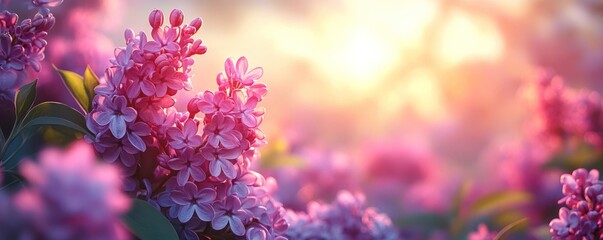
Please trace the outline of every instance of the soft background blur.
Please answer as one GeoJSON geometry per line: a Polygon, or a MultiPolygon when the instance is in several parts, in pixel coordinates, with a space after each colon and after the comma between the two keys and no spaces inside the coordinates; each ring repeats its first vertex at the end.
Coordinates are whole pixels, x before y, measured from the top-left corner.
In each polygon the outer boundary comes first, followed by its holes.
{"type": "MultiPolygon", "coordinates": [[[[130,0],[82,1],[66,0],[62,6],[53,11],[59,27],[50,33],[46,60],[60,67],[82,73],[87,62],[101,75],[115,46],[123,46],[123,30],[128,27],[138,31],[149,31],[147,14],[155,7],[168,14],[174,7],[184,10],[187,21],[199,15],[205,20],[200,35],[208,49],[206,54],[195,59],[193,84],[194,91],[182,95],[179,105],[183,111],[189,98],[197,92],[216,88],[215,77],[228,57],[247,56],[251,66],[262,66],[265,72],[263,80],[269,87],[269,95],[262,104],[267,110],[263,125],[269,144],[262,150],[263,160],[258,165],[260,171],[277,179],[280,187],[278,195],[287,207],[302,210],[310,200],[330,201],[341,188],[365,192],[369,203],[388,213],[400,226],[404,226],[406,217],[419,212],[446,214],[454,207],[453,198],[467,185],[480,185],[472,190],[474,198],[495,190],[489,189],[490,179],[512,172],[494,159],[526,155],[523,142],[535,112],[533,85],[541,69],[548,69],[563,77],[570,88],[603,90],[598,77],[603,75],[600,65],[603,58],[603,4],[594,0],[555,1],[539,0],[475,0],[317,1],[270,1],[130,0]],[[66,53],[74,54],[72,58],[64,58],[66,53]]],[[[559,195],[558,172],[550,175],[553,192],[550,202],[554,206],[559,195]]],[[[46,84],[56,84],[59,75],[44,71],[46,84]]],[[[48,98],[58,100],[60,94],[49,94],[48,98]]]]}

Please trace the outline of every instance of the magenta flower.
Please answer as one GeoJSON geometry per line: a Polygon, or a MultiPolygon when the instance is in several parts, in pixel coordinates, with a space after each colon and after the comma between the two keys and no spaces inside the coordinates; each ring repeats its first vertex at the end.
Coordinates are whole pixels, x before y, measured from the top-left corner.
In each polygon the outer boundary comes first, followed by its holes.
{"type": "Polygon", "coordinates": [[[209,188],[203,188],[199,189],[194,183],[188,182],[183,186],[171,192],[171,197],[174,202],[179,205],[178,218],[182,223],[189,221],[196,212],[197,217],[204,221],[211,221],[214,217],[214,208],[210,205],[216,197],[216,191],[209,188]]]}
{"type": "Polygon", "coordinates": [[[211,175],[217,177],[223,172],[225,176],[231,179],[235,178],[237,173],[233,164],[232,161],[241,155],[241,150],[237,148],[230,149],[222,148],[216,148],[209,146],[201,149],[201,153],[204,159],[210,161],[209,168],[211,175]]]}
{"type": "Polygon", "coordinates": [[[256,107],[259,101],[256,97],[251,97],[247,99],[243,98],[241,94],[236,94],[237,96],[235,99],[236,112],[240,114],[241,119],[242,123],[249,127],[254,127],[258,126],[260,122],[259,118],[263,115],[263,112],[256,109],[256,107]]]}
{"type": "Polygon", "coordinates": [[[251,86],[255,80],[261,78],[263,74],[263,70],[261,67],[257,67],[248,72],[248,60],[244,57],[242,57],[237,60],[236,67],[233,60],[230,57],[225,63],[225,74],[221,73],[217,78],[218,84],[221,88],[229,87],[233,89],[239,89],[245,86],[251,86]]]}
{"type": "Polygon", "coordinates": [[[496,235],[496,233],[490,232],[485,224],[480,224],[478,227],[477,231],[469,233],[468,239],[471,240],[493,240],[496,235]]]}
{"type": "Polygon", "coordinates": [[[246,211],[241,208],[241,202],[238,197],[230,195],[223,201],[215,203],[215,217],[211,220],[212,228],[215,230],[220,230],[229,225],[234,234],[238,236],[243,236],[245,233],[245,227],[242,221],[249,217],[246,211]]]}
{"type": "Polygon", "coordinates": [[[130,79],[129,84],[127,88],[127,96],[130,98],[136,98],[141,92],[147,96],[151,96],[155,95],[156,91],[156,87],[150,79],[150,77],[154,71],[153,66],[147,64],[142,66],[135,66],[126,72],[126,78],[130,79]]]}
{"type": "Polygon", "coordinates": [[[195,153],[195,150],[189,148],[185,148],[179,155],[177,158],[173,158],[168,162],[168,166],[172,169],[178,171],[177,177],[177,181],[180,186],[183,186],[189,179],[191,177],[196,181],[200,182],[206,179],[206,175],[204,170],[201,166],[205,160],[199,153],[195,153]]]}
{"type": "Polygon", "coordinates": [[[115,96],[110,99],[105,99],[105,104],[98,111],[96,116],[92,116],[99,125],[104,126],[108,125],[111,132],[116,138],[121,138],[125,136],[126,132],[127,123],[133,122],[136,118],[137,114],[135,108],[128,107],[126,98],[123,96],[115,96]]]}
{"type": "Polygon", "coordinates": [[[234,107],[234,103],[231,99],[227,98],[226,93],[222,92],[218,92],[214,93],[209,91],[205,91],[202,98],[197,102],[197,106],[200,112],[210,115],[216,112],[229,113],[234,107]]]}
{"type": "Polygon", "coordinates": [[[208,143],[216,149],[221,144],[225,148],[231,149],[239,146],[241,142],[239,142],[242,137],[241,133],[235,130],[235,123],[234,119],[230,116],[224,116],[220,111],[212,117],[210,122],[204,127],[204,134],[206,134],[208,138],[208,143]]]}
{"type": "Polygon", "coordinates": [[[176,27],[180,26],[183,22],[184,18],[184,16],[183,12],[179,9],[173,9],[171,13],[170,14],[170,23],[172,27],[176,27]]]}
{"type": "Polygon", "coordinates": [[[161,10],[155,9],[150,13],[149,18],[149,23],[153,29],[155,29],[160,27],[163,25],[164,17],[164,16],[161,10]]]}
{"type": "Polygon", "coordinates": [[[202,142],[202,137],[196,134],[198,129],[196,124],[194,120],[188,119],[184,124],[184,125],[181,129],[174,127],[168,129],[167,133],[170,139],[169,143],[172,148],[176,149],[191,148],[195,148],[201,146],[202,142]]]}

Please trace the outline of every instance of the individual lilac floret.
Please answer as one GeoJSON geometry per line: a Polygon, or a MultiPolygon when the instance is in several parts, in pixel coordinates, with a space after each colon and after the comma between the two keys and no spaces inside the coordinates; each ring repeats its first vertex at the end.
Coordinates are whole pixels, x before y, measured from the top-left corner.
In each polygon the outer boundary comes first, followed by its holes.
{"type": "Polygon", "coordinates": [[[287,213],[286,218],[291,224],[285,235],[287,237],[291,239],[373,239],[400,239],[399,234],[397,229],[393,226],[390,218],[386,215],[379,212],[373,208],[365,208],[363,195],[353,195],[347,191],[343,191],[338,194],[336,201],[331,204],[321,204],[314,202],[308,204],[308,213],[297,213],[290,211],[287,213]]]}
{"type": "Polygon", "coordinates": [[[188,182],[182,187],[172,192],[171,195],[172,200],[179,205],[178,219],[183,223],[189,221],[193,217],[194,212],[198,218],[204,221],[209,221],[213,219],[214,215],[214,209],[210,204],[216,199],[216,192],[210,188],[203,188],[199,189],[194,183],[188,182]]]}
{"type": "Polygon", "coordinates": [[[553,239],[599,239],[603,237],[603,223],[601,219],[603,208],[603,183],[599,179],[599,172],[593,169],[590,172],[585,169],[576,169],[571,175],[565,174],[561,175],[562,190],[564,197],[558,202],[566,205],[559,210],[559,217],[552,220],[549,225],[551,234],[553,235],[553,239]]]}
{"type": "MultiPolygon", "coordinates": [[[[36,163],[27,161],[22,164],[20,170],[21,174],[30,185],[16,194],[13,199],[16,214],[9,218],[20,221],[25,219],[25,232],[19,235],[27,234],[35,239],[128,239],[129,235],[120,221],[120,216],[130,208],[130,199],[122,193],[121,182],[118,169],[106,164],[97,162],[94,152],[91,146],[83,142],[78,142],[71,145],[65,152],[54,149],[47,149],[40,153],[40,160],[36,163]]],[[[4,232],[0,230],[0,239],[5,239],[4,232]]],[[[0,213],[0,218],[4,217],[0,213]]]]}
{"type": "Polygon", "coordinates": [[[241,208],[241,202],[239,198],[235,196],[229,196],[224,200],[215,204],[216,208],[216,213],[211,223],[213,230],[219,230],[224,228],[228,225],[235,235],[239,236],[243,236],[245,233],[245,228],[242,221],[249,217],[248,212],[241,208]]]}

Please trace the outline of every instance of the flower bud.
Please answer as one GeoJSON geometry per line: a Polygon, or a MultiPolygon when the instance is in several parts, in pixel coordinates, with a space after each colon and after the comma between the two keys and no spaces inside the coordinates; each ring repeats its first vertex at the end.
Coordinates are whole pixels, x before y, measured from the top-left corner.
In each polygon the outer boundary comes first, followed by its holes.
{"type": "Polygon", "coordinates": [[[179,26],[183,23],[184,17],[184,15],[182,11],[178,9],[173,9],[170,15],[170,24],[174,27],[179,26]]]}
{"type": "Polygon", "coordinates": [[[124,37],[126,41],[126,43],[128,43],[134,39],[135,39],[135,34],[132,29],[128,28],[124,31],[124,37]]]}
{"type": "Polygon", "coordinates": [[[156,29],[162,26],[163,24],[164,17],[162,12],[160,10],[156,9],[155,9],[150,13],[149,18],[149,22],[153,29],[156,29]]]}
{"type": "Polygon", "coordinates": [[[194,27],[198,30],[201,28],[202,24],[202,19],[200,18],[195,18],[195,19],[191,21],[190,25],[194,27]]]}

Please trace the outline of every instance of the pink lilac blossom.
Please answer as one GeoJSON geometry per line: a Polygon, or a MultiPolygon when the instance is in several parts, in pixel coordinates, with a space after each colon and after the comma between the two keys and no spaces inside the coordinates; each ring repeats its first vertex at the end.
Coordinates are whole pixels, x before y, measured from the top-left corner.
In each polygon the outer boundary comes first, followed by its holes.
{"type": "MultiPolygon", "coordinates": [[[[55,25],[55,19],[53,15],[47,12],[41,13],[36,13],[34,17],[30,19],[25,19],[20,22],[17,14],[5,10],[0,13],[0,99],[8,100],[12,100],[15,92],[24,82],[33,79],[30,75],[32,71],[39,72],[41,67],[41,62],[44,58],[44,53],[47,43],[45,39],[49,30],[55,25]]],[[[53,6],[59,4],[52,4],[53,6]]]]}
{"type": "Polygon", "coordinates": [[[94,89],[98,96],[94,97],[92,110],[86,117],[88,127],[95,136],[88,139],[105,160],[119,165],[126,177],[125,190],[131,195],[148,201],[164,213],[174,225],[182,239],[217,238],[281,239],[288,225],[283,218],[285,212],[280,204],[272,199],[262,176],[250,170],[251,163],[257,160],[257,148],[264,144],[264,136],[259,127],[264,111],[256,106],[266,94],[265,85],[257,82],[264,70],[256,68],[248,72],[248,63],[245,57],[240,57],[235,68],[233,60],[227,59],[225,67],[227,73],[218,75],[219,89],[214,92],[208,91],[193,98],[188,103],[187,112],[179,112],[174,108],[176,94],[181,90],[190,90],[191,67],[194,62],[192,56],[204,54],[207,50],[200,39],[192,38],[200,29],[202,21],[198,18],[185,25],[183,12],[176,9],[169,14],[169,26],[163,26],[165,19],[161,10],[153,10],[147,19],[153,31],[149,37],[143,32],[136,34],[131,30],[125,30],[126,47],[115,50],[115,59],[111,60],[112,66],[106,70],[104,82],[94,89]]]}
{"type": "Polygon", "coordinates": [[[477,230],[468,234],[468,240],[494,240],[496,235],[496,233],[494,232],[490,232],[485,224],[480,224],[477,230]]]}
{"type": "Polygon", "coordinates": [[[599,239],[603,237],[603,222],[600,220],[603,212],[603,183],[599,179],[599,172],[596,170],[577,169],[570,174],[563,174],[560,179],[563,186],[562,190],[564,197],[557,203],[566,205],[559,210],[559,217],[552,220],[549,225],[551,234],[553,235],[553,239],[599,239]]]}
{"type": "Polygon", "coordinates": [[[113,166],[97,161],[92,147],[84,142],[75,142],[65,151],[53,149],[47,149],[41,152],[37,163],[30,161],[24,162],[20,168],[21,175],[25,178],[29,186],[19,191],[10,199],[0,196],[0,239],[129,239],[129,236],[119,217],[130,208],[130,199],[122,193],[119,170],[113,166]],[[16,227],[8,230],[9,226],[16,227]],[[13,225],[18,222],[18,226],[13,225]],[[4,229],[6,223],[7,229],[4,229]]]}
{"type": "Polygon", "coordinates": [[[359,194],[355,195],[345,191],[341,191],[338,195],[336,200],[330,204],[322,204],[315,202],[311,202],[308,206],[307,213],[298,213],[291,211],[287,212],[286,218],[291,224],[285,235],[291,239],[298,239],[302,240],[307,239],[376,239],[374,240],[401,239],[397,230],[393,225],[390,218],[373,208],[366,208],[364,205],[364,196],[359,194]]]}
{"type": "Polygon", "coordinates": [[[589,90],[582,90],[578,91],[565,87],[563,79],[546,71],[542,71],[536,86],[537,117],[536,128],[544,141],[550,143],[555,147],[559,147],[563,142],[567,143],[573,139],[578,139],[599,149],[603,148],[603,107],[601,103],[601,98],[597,92],[589,90]]]}

